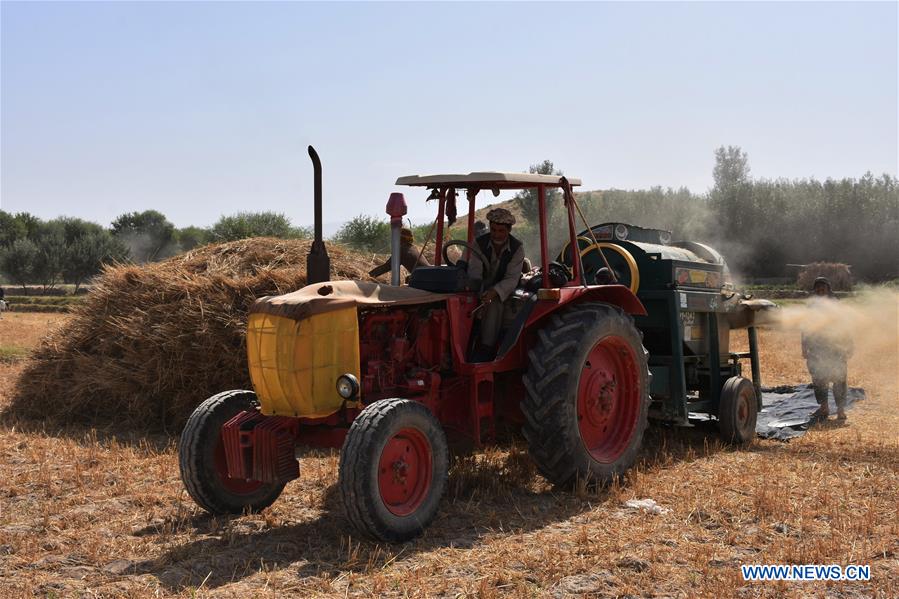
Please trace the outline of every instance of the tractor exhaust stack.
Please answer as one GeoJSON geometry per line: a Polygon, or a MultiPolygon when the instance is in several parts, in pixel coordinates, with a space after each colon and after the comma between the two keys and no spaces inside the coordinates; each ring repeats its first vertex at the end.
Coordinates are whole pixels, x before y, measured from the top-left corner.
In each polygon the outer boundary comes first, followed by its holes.
{"type": "Polygon", "coordinates": [[[318,155],[314,148],[310,145],[307,150],[313,163],[314,173],[314,229],[315,237],[307,258],[307,284],[328,281],[330,276],[330,262],[325,245],[322,238],[322,178],[321,163],[318,155]]]}
{"type": "Polygon", "coordinates": [[[395,192],[390,194],[386,209],[387,213],[391,218],[391,285],[396,286],[400,285],[400,269],[401,261],[400,257],[401,245],[400,241],[402,222],[402,218],[407,212],[407,206],[402,193],[395,192]]]}

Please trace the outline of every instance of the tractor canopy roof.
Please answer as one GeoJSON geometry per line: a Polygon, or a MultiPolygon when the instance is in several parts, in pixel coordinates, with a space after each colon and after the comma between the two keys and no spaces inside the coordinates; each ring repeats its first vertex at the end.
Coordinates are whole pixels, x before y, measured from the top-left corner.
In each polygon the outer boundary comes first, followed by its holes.
{"type": "MultiPolygon", "coordinates": [[[[396,180],[396,185],[422,186],[431,188],[440,187],[491,189],[515,189],[532,187],[541,184],[553,187],[561,187],[563,177],[558,175],[547,175],[524,173],[486,172],[472,172],[468,174],[450,174],[412,175],[400,177],[396,180]]],[[[570,185],[575,186],[581,185],[581,180],[576,178],[566,178],[570,185]]]]}

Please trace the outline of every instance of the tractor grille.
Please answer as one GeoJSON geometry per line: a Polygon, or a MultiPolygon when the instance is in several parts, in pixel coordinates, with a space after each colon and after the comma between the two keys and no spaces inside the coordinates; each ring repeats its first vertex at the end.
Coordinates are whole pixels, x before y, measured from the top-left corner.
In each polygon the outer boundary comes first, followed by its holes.
{"type": "Polygon", "coordinates": [[[296,419],[287,417],[267,417],[255,411],[244,411],[235,416],[222,427],[222,438],[225,450],[228,476],[235,479],[260,481],[270,483],[285,482],[299,477],[299,466],[295,456],[295,442],[298,424],[296,419]]]}

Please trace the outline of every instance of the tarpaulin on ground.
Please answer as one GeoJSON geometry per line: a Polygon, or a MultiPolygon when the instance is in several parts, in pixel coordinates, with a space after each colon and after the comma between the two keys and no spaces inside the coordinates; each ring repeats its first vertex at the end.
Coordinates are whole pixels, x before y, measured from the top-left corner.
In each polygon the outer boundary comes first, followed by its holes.
{"type": "MultiPolygon", "coordinates": [[[[809,427],[811,416],[818,408],[812,385],[782,386],[770,388],[762,388],[763,408],[757,415],[756,431],[760,438],[773,439],[785,441],[805,434],[809,427]]],[[[847,389],[846,410],[850,409],[855,402],[865,399],[864,389],[851,387],[847,389]]],[[[700,425],[712,422],[712,417],[706,414],[690,413],[689,418],[695,424],[700,425]]],[[[837,410],[832,390],[828,391],[830,421],[835,422],[834,418],[837,410]]]]}
{"type": "MultiPolygon", "coordinates": [[[[811,415],[819,408],[811,385],[801,385],[793,387],[787,386],[762,389],[763,401],[763,408],[758,414],[756,429],[759,437],[780,440],[786,440],[803,435],[808,429],[811,415]]],[[[855,402],[865,399],[864,389],[851,387],[847,389],[846,408],[850,409],[855,402]]],[[[833,419],[837,410],[832,390],[829,390],[828,397],[829,409],[833,419]]]]}

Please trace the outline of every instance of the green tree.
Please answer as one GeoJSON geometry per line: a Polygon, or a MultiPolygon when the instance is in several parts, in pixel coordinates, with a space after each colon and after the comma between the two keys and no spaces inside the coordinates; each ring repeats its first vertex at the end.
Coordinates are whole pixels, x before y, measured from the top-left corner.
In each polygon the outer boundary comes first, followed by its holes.
{"type": "Polygon", "coordinates": [[[114,220],[111,225],[113,235],[119,239],[129,250],[132,257],[136,262],[142,263],[161,259],[174,254],[177,249],[174,242],[175,226],[161,213],[154,210],[149,210],[142,212],[134,212],[121,215],[114,220]]]}
{"type": "Polygon", "coordinates": [[[284,214],[271,212],[241,212],[234,215],[221,217],[212,227],[210,233],[211,239],[217,242],[233,241],[253,237],[265,237],[294,238],[299,236],[297,230],[292,227],[290,221],[284,214]]]}
{"type": "Polygon", "coordinates": [[[715,150],[715,165],[713,171],[715,190],[719,192],[724,192],[749,182],[750,168],[748,164],[748,155],[738,146],[721,146],[715,150]]]}
{"type": "Polygon", "coordinates": [[[69,245],[81,238],[91,234],[96,234],[107,231],[98,224],[78,218],[61,217],[48,222],[51,223],[59,223],[62,229],[66,245],[69,245]]]}
{"type": "Polygon", "coordinates": [[[206,244],[209,242],[210,234],[210,230],[194,226],[190,226],[176,230],[175,237],[181,251],[187,251],[206,244]]]}
{"type": "Polygon", "coordinates": [[[45,290],[52,287],[60,280],[66,253],[65,224],[63,220],[58,219],[41,223],[37,232],[35,242],[38,252],[33,263],[31,275],[34,282],[42,285],[45,290]]]}
{"type": "MultiPolygon", "coordinates": [[[[538,226],[539,220],[538,189],[526,189],[518,192],[513,198],[520,209],[523,217],[530,225],[538,226]]],[[[561,193],[558,188],[546,189],[546,198],[547,223],[552,222],[554,215],[559,212],[562,205],[561,193]]],[[[561,171],[554,168],[553,162],[545,159],[544,162],[529,166],[529,173],[544,175],[563,175],[561,171]]]]}
{"type": "Polygon", "coordinates": [[[27,237],[27,228],[23,222],[11,214],[4,211],[0,210],[0,248],[9,248],[17,239],[23,239],[27,237]]]}
{"type": "Polygon", "coordinates": [[[732,256],[731,267],[735,266],[738,271],[745,272],[754,259],[751,249],[747,252],[747,242],[753,245],[759,219],[758,206],[754,200],[752,182],[749,177],[748,156],[739,146],[722,147],[715,149],[715,165],[713,169],[714,186],[710,194],[710,207],[713,214],[714,228],[712,232],[714,242],[725,256],[732,256]]]}
{"type": "Polygon", "coordinates": [[[71,244],[67,245],[62,264],[62,272],[64,280],[68,283],[75,285],[75,293],[86,280],[99,273],[104,264],[126,261],[128,254],[127,248],[107,231],[101,230],[89,233],[74,240],[71,244]]]}
{"type": "Polygon", "coordinates": [[[300,226],[296,226],[291,228],[291,237],[298,239],[312,239],[314,236],[314,231],[312,227],[300,226]]]}
{"type": "MultiPolygon", "coordinates": [[[[594,226],[603,222],[622,222],[644,227],[656,228],[671,231],[674,239],[687,239],[701,242],[706,236],[706,214],[708,210],[707,197],[693,194],[686,188],[673,189],[656,186],[649,189],[639,190],[613,190],[585,192],[577,194],[577,200],[590,226],[594,226]]],[[[579,217],[576,217],[577,230],[581,232],[584,228],[579,217]]]]}
{"type": "Polygon", "coordinates": [[[42,222],[39,218],[26,212],[16,213],[14,218],[25,230],[25,236],[30,239],[35,240],[38,232],[41,226],[42,222]]]}
{"type": "Polygon", "coordinates": [[[344,224],[334,236],[332,240],[358,250],[379,253],[390,253],[390,224],[384,220],[360,214],[344,224]]]}
{"type": "Polygon", "coordinates": [[[0,270],[8,280],[25,288],[32,279],[33,267],[38,254],[37,244],[26,238],[21,238],[14,241],[8,248],[0,249],[0,270]]]}

